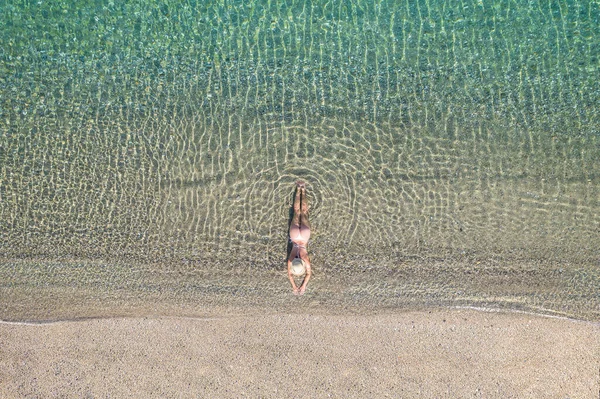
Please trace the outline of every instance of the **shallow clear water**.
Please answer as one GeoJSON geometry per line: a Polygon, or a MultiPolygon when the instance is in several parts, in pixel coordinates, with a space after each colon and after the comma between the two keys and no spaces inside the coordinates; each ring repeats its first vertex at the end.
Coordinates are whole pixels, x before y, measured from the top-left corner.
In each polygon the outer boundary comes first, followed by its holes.
{"type": "Polygon", "coordinates": [[[21,2],[1,7],[0,28],[0,319],[33,320],[155,313],[195,315],[218,312],[304,308],[337,311],[440,306],[487,306],[596,319],[600,318],[600,82],[600,5],[596,2],[498,2],[295,1],[256,1],[21,2]],[[316,274],[304,298],[293,298],[284,272],[293,189],[297,178],[308,182],[313,232],[309,249],[316,274]]]}

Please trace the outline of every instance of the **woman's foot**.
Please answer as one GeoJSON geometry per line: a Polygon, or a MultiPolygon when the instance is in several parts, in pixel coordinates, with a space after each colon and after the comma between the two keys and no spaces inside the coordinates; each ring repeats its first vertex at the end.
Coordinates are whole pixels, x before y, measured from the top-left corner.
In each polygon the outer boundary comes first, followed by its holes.
{"type": "Polygon", "coordinates": [[[301,180],[298,180],[296,183],[297,187],[300,188],[305,188],[305,182],[301,180]]]}

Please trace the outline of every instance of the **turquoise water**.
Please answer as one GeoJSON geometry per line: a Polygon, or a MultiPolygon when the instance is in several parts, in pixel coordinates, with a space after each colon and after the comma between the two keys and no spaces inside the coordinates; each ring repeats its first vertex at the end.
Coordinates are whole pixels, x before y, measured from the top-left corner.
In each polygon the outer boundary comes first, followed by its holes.
{"type": "Polygon", "coordinates": [[[600,5],[596,2],[411,2],[329,1],[94,2],[90,1],[11,2],[0,7],[0,318],[13,320],[91,317],[131,314],[201,314],[213,312],[308,308],[331,311],[421,308],[435,306],[487,306],[595,319],[600,316],[600,83],[600,5]],[[310,248],[315,276],[304,298],[293,298],[284,273],[293,189],[297,178],[308,182],[313,231],[310,248]]]}

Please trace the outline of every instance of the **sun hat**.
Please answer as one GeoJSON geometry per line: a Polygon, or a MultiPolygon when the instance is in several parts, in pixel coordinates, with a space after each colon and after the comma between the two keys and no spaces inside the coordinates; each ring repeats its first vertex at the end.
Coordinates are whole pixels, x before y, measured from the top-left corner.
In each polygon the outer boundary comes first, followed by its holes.
{"type": "Polygon", "coordinates": [[[291,272],[293,276],[299,277],[305,274],[306,270],[306,268],[303,260],[299,258],[295,258],[292,262],[291,268],[291,272]]]}

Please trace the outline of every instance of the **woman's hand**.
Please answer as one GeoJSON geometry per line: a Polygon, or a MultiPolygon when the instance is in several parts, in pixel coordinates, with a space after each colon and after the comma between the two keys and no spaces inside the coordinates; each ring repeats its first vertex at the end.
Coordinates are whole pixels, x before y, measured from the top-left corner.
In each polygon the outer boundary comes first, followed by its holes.
{"type": "Polygon", "coordinates": [[[303,285],[298,289],[298,291],[297,295],[303,295],[306,289],[306,287],[307,286],[303,285]]]}
{"type": "Polygon", "coordinates": [[[296,287],[294,287],[293,290],[294,295],[299,295],[299,289],[296,287]]]}

